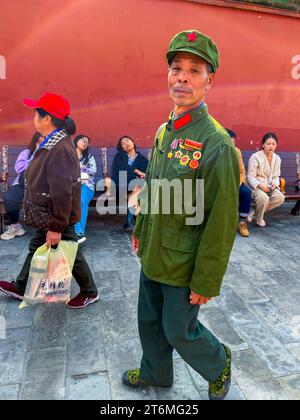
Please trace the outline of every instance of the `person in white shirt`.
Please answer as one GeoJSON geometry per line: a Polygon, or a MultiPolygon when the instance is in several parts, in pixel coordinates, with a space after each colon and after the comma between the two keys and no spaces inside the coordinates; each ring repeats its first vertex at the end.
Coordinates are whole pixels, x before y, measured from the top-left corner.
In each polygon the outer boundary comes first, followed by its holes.
{"type": "Polygon", "coordinates": [[[87,135],[80,134],[74,139],[74,143],[79,160],[81,172],[81,181],[82,185],[81,192],[81,220],[75,225],[75,229],[77,236],[79,245],[86,241],[85,232],[86,225],[88,217],[89,204],[94,196],[95,190],[95,182],[94,182],[97,171],[97,167],[96,162],[94,156],[90,152],[90,139],[87,135]]]}
{"type": "Polygon", "coordinates": [[[278,145],[278,137],[273,133],[268,133],[264,135],[261,143],[262,149],[251,156],[249,160],[247,178],[248,183],[252,189],[252,197],[255,203],[256,209],[250,212],[249,217],[250,222],[254,217],[258,226],[263,227],[266,225],[264,218],[265,213],[279,206],[283,203],[285,198],[280,189],[281,159],[275,152],[278,145]]]}

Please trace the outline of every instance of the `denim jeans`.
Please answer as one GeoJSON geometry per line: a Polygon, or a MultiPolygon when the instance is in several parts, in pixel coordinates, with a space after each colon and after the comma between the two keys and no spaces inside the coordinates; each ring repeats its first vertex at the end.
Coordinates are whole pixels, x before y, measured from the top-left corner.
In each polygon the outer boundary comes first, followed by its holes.
{"type": "Polygon", "coordinates": [[[19,222],[19,215],[22,204],[22,203],[24,196],[24,186],[19,185],[15,185],[11,187],[10,187],[9,191],[5,194],[4,199],[4,205],[6,213],[6,215],[7,225],[16,224],[19,222]]]}
{"type": "Polygon", "coordinates": [[[91,201],[94,195],[94,191],[90,189],[90,188],[83,184],[82,186],[81,195],[81,220],[75,226],[75,230],[77,234],[84,235],[88,216],[88,212],[89,204],[91,201]]]}
{"type": "Polygon", "coordinates": [[[251,196],[252,192],[251,189],[244,184],[241,184],[240,188],[239,197],[239,213],[241,217],[247,217],[248,214],[250,210],[251,204],[251,196]]]}

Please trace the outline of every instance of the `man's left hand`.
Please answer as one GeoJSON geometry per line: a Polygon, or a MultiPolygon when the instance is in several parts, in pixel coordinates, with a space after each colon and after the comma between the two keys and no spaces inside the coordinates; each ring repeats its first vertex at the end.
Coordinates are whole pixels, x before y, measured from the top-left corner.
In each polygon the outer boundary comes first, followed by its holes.
{"type": "Polygon", "coordinates": [[[46,237],[46,243],[47,247],[58,245],[61,240],[61,233],[56,232],[48,231],[46,237]]]}
{"type": "Polygon", "coordinates": [[[203,296],[196,293],[191,290],[190,299],[190,304],[195,305],[199,305],[206,304],[213,298],[208,298],[203,296]]]}

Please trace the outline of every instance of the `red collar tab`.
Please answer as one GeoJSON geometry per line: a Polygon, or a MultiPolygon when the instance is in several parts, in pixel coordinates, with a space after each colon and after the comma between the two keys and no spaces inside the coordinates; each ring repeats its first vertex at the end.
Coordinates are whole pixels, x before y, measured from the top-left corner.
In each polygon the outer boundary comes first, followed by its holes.
{"type": "Polygon", "coordinates": [[[192,118],[190,112],[182,117],[174,121],[174,126],[175,130],[178,130],[186,125],[192,121],[192,118]]]}
{"type": "Polygon", "coordinates": [[[195,42],[197,38],[197,34],[194,32],[190,33],[188,33],[187,36],[189,42],[195,42]]]}

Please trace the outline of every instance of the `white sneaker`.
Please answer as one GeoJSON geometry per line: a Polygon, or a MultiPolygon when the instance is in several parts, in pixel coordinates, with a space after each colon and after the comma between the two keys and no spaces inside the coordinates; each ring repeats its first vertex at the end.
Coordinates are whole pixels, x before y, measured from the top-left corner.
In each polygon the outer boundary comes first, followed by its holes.
{"type": "Polygon", "coordinates": [[[7,230],[7,231],[3,233],[0,237],[3,240],[9,240],[13,239],[17,236],[22,236],[26,233],[24,229],[21,226],[16,228],[11,225],[10,225],[7,230]]]}
{"type": "Polygon", "coordinates": [[[256,224],[260,227],[262,228],[266,226],[266,221],[265,223],[264,219],[260,219],[262,220],[257,220],[256,224]]]}
{"type": "Polygon", "coordinates": [[[247,219],[246,217],[248,223],[251,223],[255,217],[255,210],[253,209],[251,210],[250,211],[247,217],[247,219]]]}
{"type": "Polygon", "coordinates": [[[18,237],[22,236],[26,234],[26,231],[21,227],[23,226],[19,226],[19,227],[15,229],[15,233],[17,237],[18,237]]]}
{"type": "Polygon", "coordinates": [[[77,243],[80,244],[84,243],[87,239],[85,236],[79,236],[78,234],[78,238],[77,243]]]}

